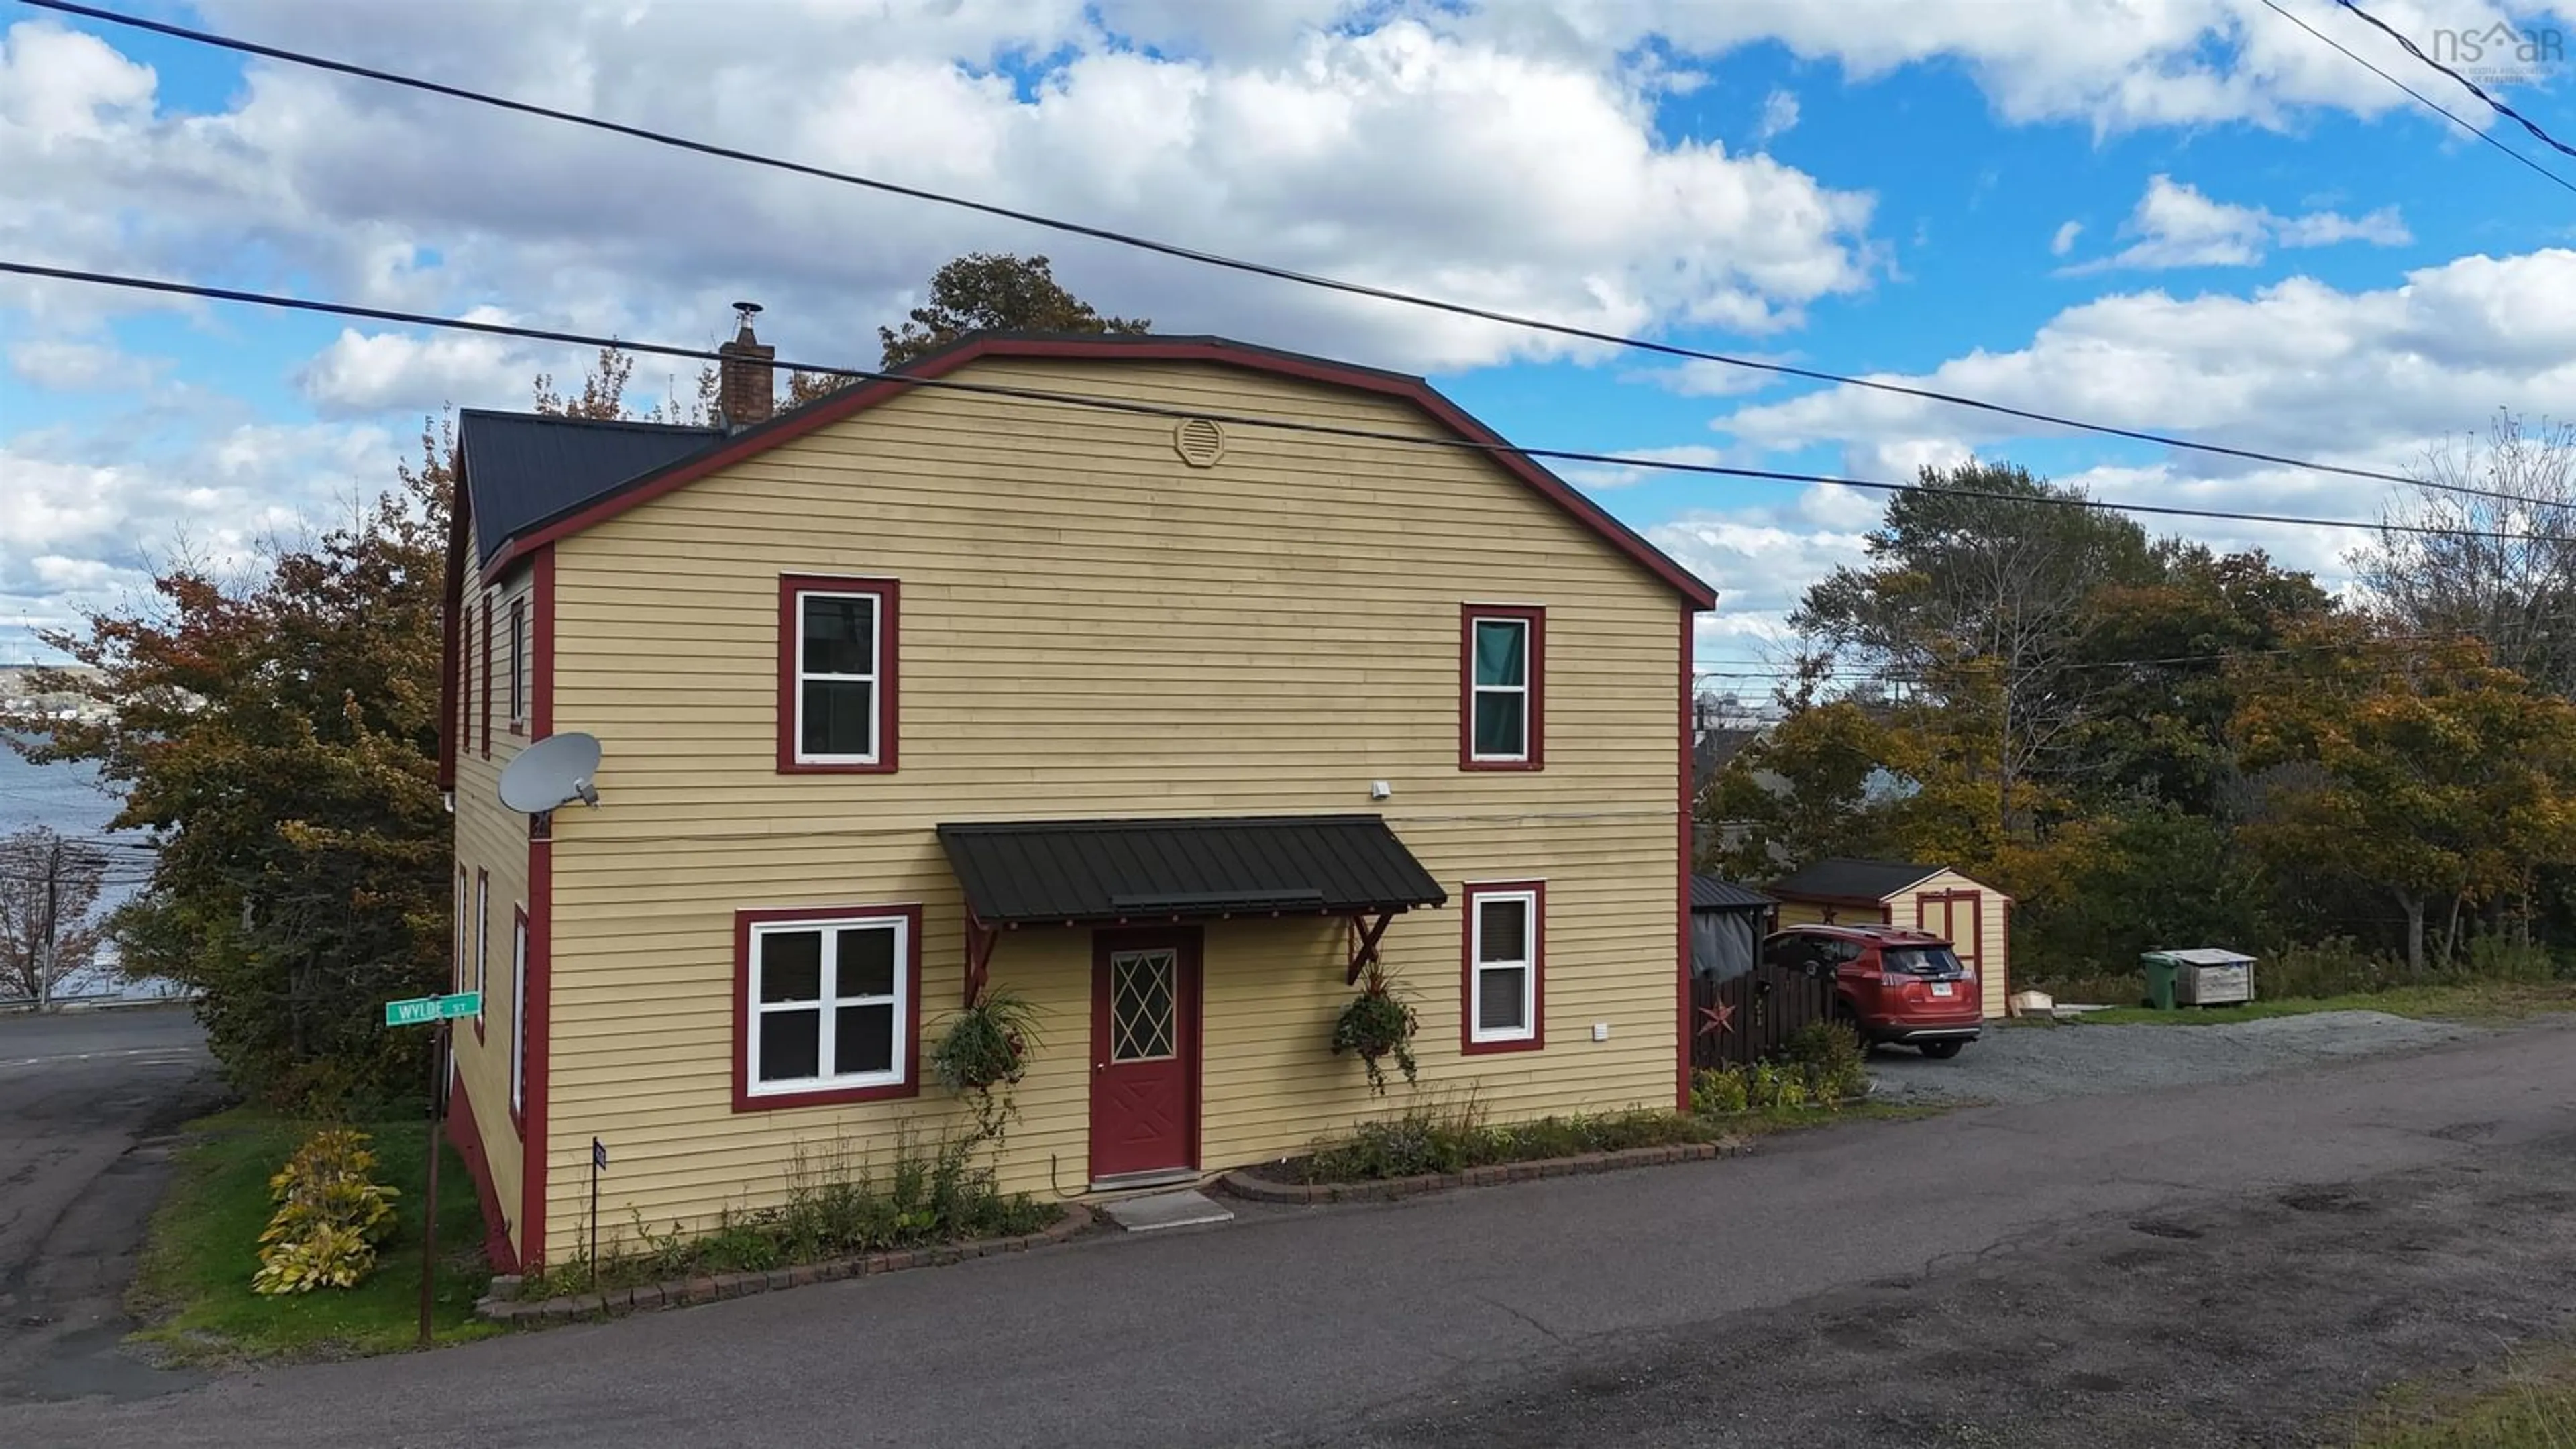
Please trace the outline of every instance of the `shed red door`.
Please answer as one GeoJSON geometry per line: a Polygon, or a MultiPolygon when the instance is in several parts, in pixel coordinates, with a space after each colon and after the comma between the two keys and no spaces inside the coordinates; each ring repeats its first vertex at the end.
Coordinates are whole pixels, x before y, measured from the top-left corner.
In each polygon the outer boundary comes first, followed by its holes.
{"type": "Polygon", "coordinates": [[[1193,930],[1095,933],[1089,1174],[1095,1182],[1126,1175],[1195,1169],[1197,1162],[1201,975],[1200,932],[1193,930]]]}

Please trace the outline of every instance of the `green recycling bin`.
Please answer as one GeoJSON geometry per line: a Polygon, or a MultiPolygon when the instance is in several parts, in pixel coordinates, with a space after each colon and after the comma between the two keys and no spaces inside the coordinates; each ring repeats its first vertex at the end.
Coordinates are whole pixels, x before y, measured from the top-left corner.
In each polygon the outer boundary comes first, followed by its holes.
{"type": "Polygon", "coordinates": [[[2143,954],[2141,962],[2146,984],[2146,1004],[2156,1010],[2174,1010],[2176,1005],[2176,980],[2184,965],[2172,955],[2161,951],[2143,954]]]}

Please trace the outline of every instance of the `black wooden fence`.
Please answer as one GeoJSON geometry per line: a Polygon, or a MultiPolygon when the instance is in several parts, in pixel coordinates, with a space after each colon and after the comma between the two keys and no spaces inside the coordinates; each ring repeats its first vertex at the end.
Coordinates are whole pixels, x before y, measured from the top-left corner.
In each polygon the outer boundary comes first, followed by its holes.
{"type": "Polygon", "coordinates": [[[1707,975],[1693,975],[1691,995],[1691,1063],[1694,1069],[1745,1065],[1780,1054],[1790,1037],[1810,1023],[1832,1020],[1835,986],[1831,973],[1816,967],[1787,967],[1757,962],[1749,971],[1721,981],[1707,975]]]}

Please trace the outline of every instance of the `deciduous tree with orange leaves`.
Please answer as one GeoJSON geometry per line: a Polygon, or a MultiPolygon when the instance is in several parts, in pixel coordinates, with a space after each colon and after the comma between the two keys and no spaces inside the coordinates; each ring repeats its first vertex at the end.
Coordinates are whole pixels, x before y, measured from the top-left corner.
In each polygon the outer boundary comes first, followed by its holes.
{"type": "Polygon", "coordinates": [[[2485,644],[2466,638],[2439,643],[2375,633],[2365,621],[2338,620],[2306,630],[2301,653],[2245,661],[2234,728],[2245,769],[2267,776],[2260,806],[2243,828],[2246,838],[2282,884],[2337,878],[2383,892],[2404,912],[2407,966],[2420,975],[2436,951],[2446,962],[2459,943],[2464,912],[2525,901],[2540,868],[2576,863],[2576,705],[2495,664],[2485,644]],[[2437,910],[2445,915],[2439,943],[2428,943],[2428,918],[2437,910]]]}

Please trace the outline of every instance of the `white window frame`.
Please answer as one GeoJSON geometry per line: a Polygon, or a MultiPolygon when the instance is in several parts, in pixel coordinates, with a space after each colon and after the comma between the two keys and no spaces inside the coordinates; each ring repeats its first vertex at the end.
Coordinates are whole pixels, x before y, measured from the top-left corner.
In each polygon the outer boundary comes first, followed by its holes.
{"type": "MultiPolygon", "coordinates": [[[[476,875],[474,977],[471,989],[479,995],[485,991],[488,981],[488,953],[490,886],[488,872],[478,871],[476,875]]],[[[482,1003],[478,998],[476,1020],[483,1019],[482,1003]]]]}
{"type": "Polygon", "coordinates": [[[755,922],[749,929],[750,964],[744,978],[747,1044],[744,1059],[746,1096],[802,1096],[808,1093],[901,1086],[908,1082],[910,1001],[911,920],[902,914],[826,917],[755,922]],[[818,1076],[764,1081],[761,1073],[762,1017],[771,1012],[818,1010],[818,1076]],[[762,990],[766,940],[773,935],[819,932],[822,944],[818,999],[765,1003],[762,990]],[[892,1049],[886,1071],[833,1073],[837,1012],[842,1006],[883,1005],[891,1007],[892,1049]],[[839,933],[850,930],[889,930],[892,935],[892,994],[836,995],[839,933]]]}
{"type": "Polygon", "coordinates": [[[1514,614],[1483,614],[1470,612],[1468,618],[1468,683],[1471,696],[1467,722],[1469,757],[1475,763],[1525,763],[1531,758],[1533,722],[1531,706],[1531,672],[1535,665],[1533,620],[1514,614]],[[1478,653],[1476,635],[1487,625],[1506,625],[1518,628],[1522,635],[1523,678],[1518,685],[1485,685],[1474,678],[1478,653]],[[1477,703],[1487,694],[1511,694],[1519,696],[1522,722],[1520,751],[1508,753],[1489,753],[1476,748],[1477,703]]]}
{"type": "Polygon", "coordinates": [[[513,978],[510,1044],[510,1104],[514,1114],[523,1113],[525,1087],[526,1023],[525,1003],[528,953],[528,923],[523,912],[514,912],[513,978]]]}
{"type": "Polygon", "coordinates": [[[794,591],[793,622],[793,722],[794,762],[800,765],[879,765],[884,754],[886,721],[884,677],[886,598],[882,592],[864,588],[800,588],[794,591]],[[865,674],[812,672],[805,667],[804,602],[810,599],[864,599],[871,605],[871,671],[865,674]],[[809,754],[804,747],[804,686],[809,680],[829,682],[865,682],[871,686],[870,751],[859,754],[809,754]]]}
{"type": "Polygon", "coordinates": [[[1528,1042],[1537,1037],[1537,998],[1541,951],[1539,893],[1534,889],[1504,889],[1484,890],[1471,888],[1468,894],[1470,911],[1470,998],[1468,1004],[1468,1040],[1473,1044],[1528,1042]],[[1489,904],[1517,902],[1524,912],[1525,957],[1518,961],[1486,961],[1483,954],[1484,910],[1489,904]],[[1520,1026],[1508,1029],[1488,1029],[1483,1024],[1487,972],[1518,968],[1522,974],[1520,1026]]]}

